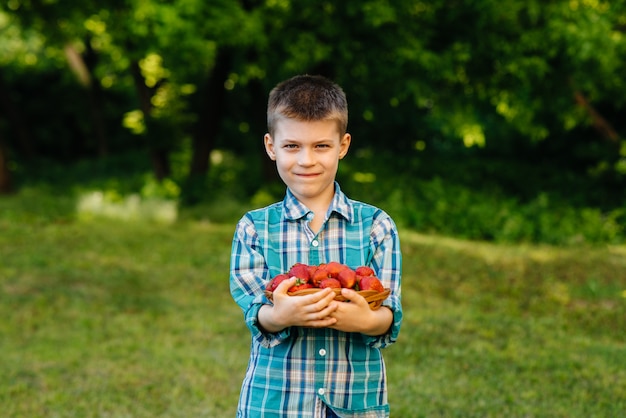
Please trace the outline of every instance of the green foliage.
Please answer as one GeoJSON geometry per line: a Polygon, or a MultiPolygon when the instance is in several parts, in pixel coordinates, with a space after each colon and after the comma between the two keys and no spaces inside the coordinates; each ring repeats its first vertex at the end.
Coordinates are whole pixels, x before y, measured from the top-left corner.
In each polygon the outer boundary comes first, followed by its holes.
{"type": "MultiPolygon", "coordinates": [[[[476,155],[452,160],[438,159],[432,155],[416,156],[413,160],[415,168],[401,172],[391,169],[393,162],[385,162],[385,156],[362,152],[341,162],[339,179],[344,191],[353,198],[375,204],[390,213],[399,224],[414,230],[481,240],[492,240],[498,242],[517,242],[548,243],[558,245],[575,245],[583,243],[626,243],[626,202],[605,210],[586,201],[578,202],[570,196],[564,195],[562,189],[541,188],[524,183],[531,181],[535,168],[514,164],[509,167],[522,184],[530,187],[531,192],[527,195],[507,191],[505,178],[485,180],[492,168],[488,160],[476,155]]],[[[566,171],[555,175],[563,178],[544,178],[546,185],[563,181],[568,184],[572,177],[566,171]]]]}
{"type": "Polygon", "coordinates": [[[326,74],[342,85],[349,97],[353,152],[382,154],[386,158],[365,160],[371,167],[345,169],[347,191],[392,210],[401,223],[425,231],[437,231],[471,238],[558,243],[623,241],[625,167],[623,117],[626,93],[621,75],[626,58],[623,28],[626,11],[621,2],[488,0],[458,3],[399,1],[288,2],[282,1],[255,2],[183,0],[172,1],[30,2],[16,0],[0,6],[0,140],[8,150],[8,165],[18,185],[62,177],[57,164],[84,165],[83,190],[114,191],[125,197],[136,193],[179,200],[184,205],[207,204],[228,196],[235,205],[253,199],[254,206],[282,196],[283,188],[268,183],[274,179],[263,164],[260,140],[265,130],[265,107],[268,90],[280,80],[301,72],[326,74]],[[95,182],[89,172],[110,164],[105,156],[122,159],[137,152],[124,173],[95,182]],[[144,179],[151,170],[157,180],[144,179]]]}
{"type": "Polygon", "coordinates": [[[400,222],[413,229],[463,237],[471,239],[492,240],[499,242],[540,242],[556,244],[600,243],[625,242],[623,210],[614,210],[606,213],[590,208],[577,209],[570,207],[564,202],[551,202],[548,195],[542,194],[530,202],[523,204],[499,194],[490,194],[443,182],[438,177],[430,181],[412,181],[410,187],[405,184],[399,188],[393,189],[388,206],[390,212],[397,214],[400,222]]]}
{"type": "MultiPolygon", "coordinates": [[[[391,146],[398,151],[410,149],[416,133],[430,141],[441,137],[462,142],[467,146],[484,146],[522,136],[527,141],[560,141],[583,135],[594,120],[593,112],[572,100],[576,93],[586,98],[620,137],[625,127],[616,116],[624,109],[624,85],[619,75],[626,55],[621,28],[626,11],[620,2],[584,2],[564,0],[552,2],[509,0],[505,3],[487,0],[454,5],[442,0],[427,2],[400,1],[392,4],[382,1],[304,2],[296,6],[289,2],[255,2],[179,0],[170,4],[151,1],[109,2],[48,2],[42,5],[13,1],[0,13],[6,57],[3,67],[11,73],[24,71],[23,56],[33,57],[25,67],[39,73],[53,72],[71,81],[64,62],[68,45],[78,52],[87,68],[74,72],[87,71],[92,84],[121,94],[130,101],[118,105],[118,117],[107,116],[107,120],[120,127],[120,116],[129,112],[145,112],[144,119],[167,120],[169,150],[174,150],[207,118],[201,105],[204,86],[221,63],[226,67],[224,79],[216,80],[228,97],[216,107],[230,106],[227,114],[214,122],[213,130],[229,126],[228,137],[238,125],[243,104],[251,112],[264,110],[266,92],[278,81],[299,72],[318,72],[332,77],[344,86],[350,98],[354,133],[369,146],[385,135],[395,138],[391,146]],[[132,78],[133,64],[139,64],[143,81],[132,78]]],[[[147,133],[145,147],[150,147],[162,131],[156,127],[147,133]]],[[[253,129],[265,129],[254,116],[253,129]]],[[[598,139],[608,135],[600,130],[592,135],[598,139]]]]}
{"type": "MultiPolygon", "coordinates": [[[[0,200],[0,317],[0,347],[4,361],[0,362],[0,404],[5,415],[17,418],[38,416],[233,417],[249,353],[249,336],[240,310],[228,295],[228,268],[234,223],[222,224],[186,219],[171,225],[103,220],[77,221],[73,214],[75,199],[25,187],[19,194],[0,200]]],[[[404,258],[403,281],[404,324],[398,343],[385,350],[392,416],[409,417],[457,416],[470,417],[499,416],[618,416],[626,407],[626,334],[626,247],[610,246],[561,248],[544,245],[505,245],[419,234],[402,227],[400,233],[404,258]]]]}

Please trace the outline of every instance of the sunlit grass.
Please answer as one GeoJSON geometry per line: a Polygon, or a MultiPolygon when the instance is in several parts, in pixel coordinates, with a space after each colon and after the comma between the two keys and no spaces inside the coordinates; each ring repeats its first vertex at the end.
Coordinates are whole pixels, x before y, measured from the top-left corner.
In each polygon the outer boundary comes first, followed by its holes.
{"type": "MultiPolygon", "coordinates": [[[[240,311],[228,294],[228,267],[233,224],[214,224],[195,216],[169,224],[102,219],[81,220],[74,212],[75,202],[68,199],[38,199],[35,194],[0,199],[0,352],[0,408],[4,417],[233,417],[240,385],[248,358],[249,336],[240,311]]],[[[560,248],[547,246],[497,245],[401,231],[404,259],[403,294],[405,321],[398,343],[386,350],[392,417],[556,416],[561,417],[619,416],[626,408],[626,253],[623,247],[560,248]]]]}
{"type": "Polygon", "coordinates": [[[138,221],[136,220],[153,221],[164,223],[171,223],[176,221],[178,213],[177,202],[161,198],[154,198],[146,199],[136,194],[120,197],[114,200],[108,199],[106,193],[99,191],[93,191],[91,192],[82,194],[79,198],[76,210],[78,217],[85,219],[98,218],[100,217],[105,218],[138,221]]]}

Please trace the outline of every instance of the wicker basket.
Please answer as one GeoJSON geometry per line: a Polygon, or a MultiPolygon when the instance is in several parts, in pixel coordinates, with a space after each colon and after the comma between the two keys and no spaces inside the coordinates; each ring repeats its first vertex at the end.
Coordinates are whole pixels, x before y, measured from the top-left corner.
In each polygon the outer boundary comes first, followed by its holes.
{"type": "MultiPolygon", "coordinates": [[[[357,293],[365,298],[372,310],[375,310],[381,307],[383,301],[390,295],[390,289],[388,288],[381,292],[373,290],[367,290],[357,291],[357,293]]],[[[315,288],[311,288],[293,292],[286,293],[291,296],[303,296],[313,294],[321,291],[324,289],[315,288]]],[[[343,302],[347,300],[341,293],[341,289],[332,288],[336,295],[335,300],[343,302]]],[[[265,291],[266,296],[271,302],[273,293],[269,291],[265,291]]]]}

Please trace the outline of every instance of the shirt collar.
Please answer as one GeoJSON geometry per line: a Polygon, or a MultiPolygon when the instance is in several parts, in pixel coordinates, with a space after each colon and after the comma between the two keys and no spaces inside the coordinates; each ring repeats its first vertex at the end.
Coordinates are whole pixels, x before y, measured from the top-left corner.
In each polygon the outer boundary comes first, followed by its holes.
{"type": "MultiPolygon", "coordinates": [[[[339,185],[335,180],[335,192],[327,213],[327,218],[334,212],[343,217],[349,222],[352,220],[353,208],[351,202],[341,190],[339,185]]],[[[294,220],[300,219],[306,216],[311,210],[298,200],[293,194],[289,188],[287,188],[287,192],[283,204],[285,211],[285,216],[287,219],[294,220]]]]}

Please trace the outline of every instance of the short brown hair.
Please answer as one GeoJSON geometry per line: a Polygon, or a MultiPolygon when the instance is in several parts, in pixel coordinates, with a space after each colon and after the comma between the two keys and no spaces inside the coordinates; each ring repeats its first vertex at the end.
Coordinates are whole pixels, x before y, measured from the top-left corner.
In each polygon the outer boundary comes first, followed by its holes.
{"type": "Polygon", "coordinates": [[[346,96],[341,87],[324,77],[308,75],[298,75],[280,83],[270,92],[267,110],[267,124],[270,135],[274,134],[276,122],[281,118],[289,118],[304,121],[335,120],[338,125],[339,132],[342,136],[347,132],[348,116],[348,108],[346,96]]]}

